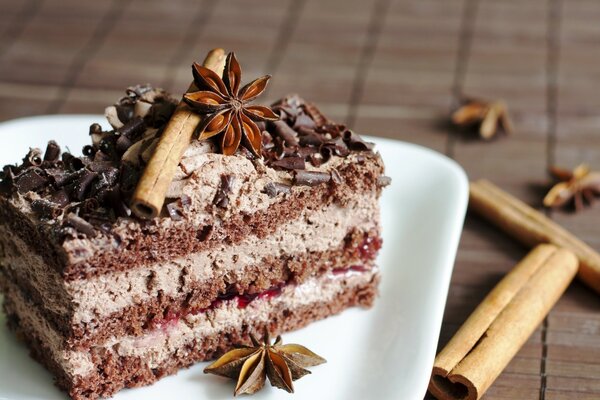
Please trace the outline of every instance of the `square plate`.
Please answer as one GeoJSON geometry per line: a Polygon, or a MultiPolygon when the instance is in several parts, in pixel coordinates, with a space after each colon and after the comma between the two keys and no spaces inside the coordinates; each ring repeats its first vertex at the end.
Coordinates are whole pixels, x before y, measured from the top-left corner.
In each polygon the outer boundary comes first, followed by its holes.
{"type": "MultiPolygon", "coordinates": [[[[376,144],[386,164],[386,174],[392,178],[392,184],[385,189],[381,200],[384,244],[378,260],[382,273],[380,296],[371,310],[352,309],[284,336],[284,342],[303,344],[328,359],[328,363],[312,369],[313,374],[295,382],[296,399],[422,399],[425,393],[434,358],[452,270],[464,219],[468,197],[468,183],[465,173],[455,162],[429,149],[397,141],[368,137],[376,144]]],[[[89,140],[87,133],[90,123],[105,120],[101,115],[59,115],[28,118],[0,123],[0,165],[19,161],[32,144],[44,149],[46,141],[53,138],[60,144],[78,152],[89,140]]],[[[0,399],[21,400],[42,399],[65,399],[66,395],[53,386],[51,375],[29,357],[26,349],[5,327],[4,315],[0,314],[0,399]]],[[[232,399],[233,384],[224,379],[202,373],[205,362],[144,388],[125,390],[115,396],[116,400],[179,398],[183,399],[232,399]]],[[[286,393],[269,386],[251,398],[259,400],[282,398],[286,393]]]]}

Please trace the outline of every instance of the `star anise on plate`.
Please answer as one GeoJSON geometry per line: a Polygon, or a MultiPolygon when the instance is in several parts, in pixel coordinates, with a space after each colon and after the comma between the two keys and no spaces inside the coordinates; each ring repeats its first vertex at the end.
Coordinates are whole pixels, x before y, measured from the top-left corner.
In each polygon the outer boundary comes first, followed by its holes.
{"type": "Polygon", "coordinates": [[[233,395],[246,394],[252,394],[260,390],[264,385],[267,377],[272,385],[293,394],[293,381],[311,372],[305,368],[323,364],[327,361],[305,347],[297,344],[282,344],[281,336],[277,336],[274,344],[271,343],[268,333],[266,333],[260,342],[255,336],[251,335],[253,346],[237,348],[230,351],[204,369],[204,373],[210,373],[234,379],[237,383],[233,395]]]}
{"type": "Polygon", "coordinates": [[[573,204],[577,212],[584,207],[585,203],[591,204],[596,196],[600,195],[600,172],[593,172],[586,164],[581,164],[571,171],[555,167],[550,169],[550,173],[558,182],[550,190],[545,197],[543,201],[544,206],[555,208],[562,207],[573,204]]]}
{"type": "Polygon", "coordinates": [[[481,138],[488,140],[495,136],[498,132],[503,131],[508,134],[512,133],[513,129],[506,104],[502,100],[492,101],[491,102],[478,99],[465,99],[461,101],[461,106],[452,113],[451,118],[452,123],[457,126],[463,128],[471,128],[476,127],[481,138]]]}
{"type": "Polygon", "coordinates": [[[241,143],[257,157],[261,157],[262,133],[255,121],[275,121],[279,117],[268,107],[248,104],[264,91],[271,76],[267,75],[254,80],[240,89],[241,79],[241,68],[233,52],[228,54],[222,78],[211,70],[197,63],[193,64],[194,83],[198,87],[198,91],[186,93],[183,100],[193,109],[204,116],[198,128],[199,140],[204,140],[222,133],[221,146],[224,155],[233,155],[241,143]]]}

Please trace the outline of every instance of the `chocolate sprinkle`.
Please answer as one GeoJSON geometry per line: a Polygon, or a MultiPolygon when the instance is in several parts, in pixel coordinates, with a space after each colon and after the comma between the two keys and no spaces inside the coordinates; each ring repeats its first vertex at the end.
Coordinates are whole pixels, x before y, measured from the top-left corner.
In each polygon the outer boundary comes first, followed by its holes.
{"type": "Polygon", "coordinates": [[[294,178],[294,184],[298,185],[309,186],[316,186],[325,183],[329,182],[331,180],[331,176],[329,173],[317,171],[310,171],[301,170],[295,171],[294,178]]]}

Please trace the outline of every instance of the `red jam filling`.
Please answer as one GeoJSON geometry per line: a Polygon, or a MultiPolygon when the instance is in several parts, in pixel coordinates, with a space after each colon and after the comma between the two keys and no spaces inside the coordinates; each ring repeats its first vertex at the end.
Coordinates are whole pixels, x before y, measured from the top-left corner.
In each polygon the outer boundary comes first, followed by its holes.
{"type": "MultiPolygon", "coordinates": [[[[224,293],[220,295],[207,308],[194,309],[190,308],[180,312],[175,312],[168,310],[162,318],[156,318],[151,322],[152,327],[159,329],[167,330],[172,327],[175,327],[181,318],[186,315],[197,315],[217,307],[224,301],[236,300],[238,308],[243,309],[256,299],[271,299],[281,294],[283,287],[288,283],[284,282],[258,293],[248,294],[238,294],[234,289],[229,289],[224,293]]],[[[363,265],[353,265],[346,268],[337,268],[330,270],[334,275],[338,275],[352,273],[361,273],[369,271],[371,268],[363,265]]],[[[359,251],[371,251],[375,254],[380,245],[381,240],[367,240],[367,238],[359,248],[359,251]]]]}
{"type": "Polygon", "coordinates": [[[372,237],[367,235],[359,245],[357,249],[361,259],[366,260],[370,260],[375,258],[382,245],[382,239],[378,236],[372,237]]]}

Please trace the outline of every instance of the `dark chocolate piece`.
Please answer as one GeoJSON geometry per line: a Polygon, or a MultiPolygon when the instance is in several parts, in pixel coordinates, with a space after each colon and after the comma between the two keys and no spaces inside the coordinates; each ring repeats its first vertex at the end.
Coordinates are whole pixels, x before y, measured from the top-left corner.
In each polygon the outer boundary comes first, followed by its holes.
{"type": "Polygon", "coordinates": [[[272,124],[274,133],[283,139],[286,144],[290,146],[294,146],[298,145],[297,132],[285,122],[280,120],[270,123],[272,124]]]}
{"type": "Polygon", "coordinates": [[[314,186],[329,182],[331,180],[331,176],[329,173],[317,171],[312,171],[301,170],[295,171],[294,178],[294,184],[298,185],[309,186],[314,186]]]}
{"type": "Polygon", "coordinates": [[[214,204],[218,207],[223,208],[227,208],[229,201],[229,194],[231,194],[235,178],[233,175],[223,174],[225,175],[221,175],[221,182],[216,194],[213,200],[213,204],[214,204]]]}
{"type": "Polygon", "coordinates": [[[374,144],[369,142],[364,141],[359,135],[350,130],[346,130],[343,135],[343,139],[351,150],[366,151],[372,151],[374,147],[374,144]]]}
{"type": "Polygon", "coordinates": [[[16,177],[15,184],[19,193],[24,194],[31,191],[35,191],[47,185],[49,180],[43,176],[43,171],[38,168],[30,168],[22,174],[16,177]]]}
{"type": "Polygon", "coordinates": [[[48,142],[44,156],[44,157],[43,161],[52,162],[53,162],[57,161],[60,157],[61,149],[59,145],[54,141],[52,141],[52,140],[48,142]]]}
{"type": "Polygon", "coordinates": [[[96,231],[92,225],[88,222],[82,218],[78,216],[73,213],[71,213],[66,216],[65,220],[65,224],[90,237],[96,237],[96,231]]]}
{"type": "Polygon", "coordinates": [[[263,192],[267,194],[270,197],[275,197],[280,194],[288,195],[291,191],[291,186],[289,185],[277,182],[270,182],[265,185],[263,192]]]}
{"type": "Polygon", "coordinates": [[[296,170],[305,169],[305,162],[304,157],[294,156],[288,156],[290,157],[285,157],[279,160],[272,162],[271,165],[272,166],[278,167],[289,170],[296,170]]]}

